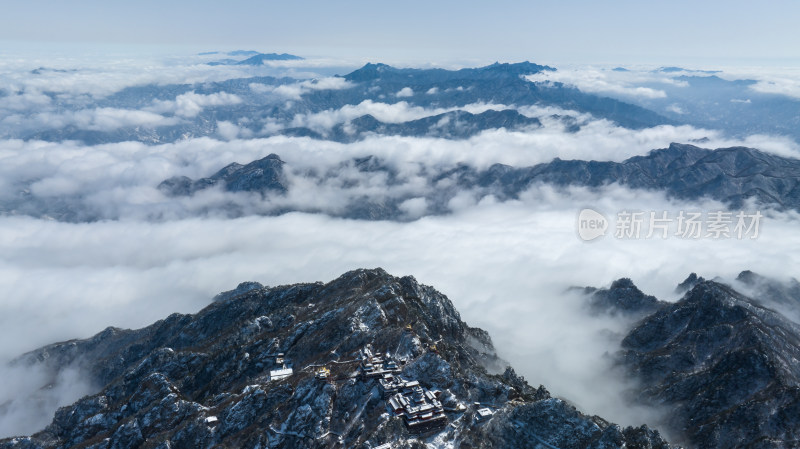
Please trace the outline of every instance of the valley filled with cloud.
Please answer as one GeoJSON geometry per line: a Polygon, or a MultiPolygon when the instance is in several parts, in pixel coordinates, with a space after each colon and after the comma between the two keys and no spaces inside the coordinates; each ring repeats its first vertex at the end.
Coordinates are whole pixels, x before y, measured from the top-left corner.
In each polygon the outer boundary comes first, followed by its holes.
{"type": "MultiPolygon", "coordinates": [[[[726,106],[756,107],[761,104],[797,107],[796,83],[779,71],[748,82],[731,74],[686,70],[582,69],[521,74],[514,68],[489,66],[489,71],[510,69],[508,95],[483,95],[484,71],[461,78],[448,74],[427,84],[405,85],[407,72],[398,72],[399,81],[384,82],[377,67],[375,78],[348,76],[362,65],[328,60],[273,61],[259,66],[211,65],[220,55],[146,60],[7,60],[0,64],[0,291],[0,363],[53,341],[88,337],[110,326],[136,329],[175,313],[195,313],[210,303],[214,295],[251,279],[269,286],[330,279],[358,267],[381,267],[396,275],[411,275],[447,294],[468,324],[484,328],[491,334],[499,353],[533,385],[543,384],[584,411],[627,425],[659,423],[661,411],[631,407],[624,397],[634,381],[615,374],[612,357],[633,321],[591,314],[575,286],[607,286],[617,278],[630,277],[644,292],[670,302],[679,299],[674,287],[691,273],[731,280],[747,268],[789,280],[799,262],[798,213],[794,208],[745,202],[742,209],[764,213],[758,239],[620,239],[610,235],[588,244],[577,237],[577,214],[587,207],[612,216],[623,210],[670,212],[726,210],[730,205],[708,193],[691,199],[616,183],[588,186],[533,182],[509,196],[488,186],[459,184],[458,170],[489,171],[499,166],[530,167],[557,159],[619,162],[679,143],[708,148],[748,147],[790,160],[800,155],[797,136],[770,124],[769,116],[745,128],[731,122],[721,127],[693,109],[700,106],[675,93],[709,80],[708,97],[721,98],[720,88],[729,89],[726,106]],[[218,183],[183,196],[164,191],[163,181],[178,177],[206,179],[235,162],[243,166],[272,154],[280,156],[285,192],[250,189],[231,190],[218,183]],[[602,115],[593,109],[598,94],[664,114],[625,126],[617,115],[602,115]],[[349,212],[359,204],[395,206],[399,214],[360,219],[349,212]],[[510,110],[498,119],[484,113],[510,110]],[[518,93],[530,87],[536,98],[518,93]]],[[[94,390],[73,372],[61,372],[48,392],[37,391],[45,374],[14,370],[1,373],[6,381],[0,390],[0,436],[36,431],[48,423],[55,408],[94,390]]],[[[623,118],[639,120],[644,111],[632,108],[623,118]]]]}

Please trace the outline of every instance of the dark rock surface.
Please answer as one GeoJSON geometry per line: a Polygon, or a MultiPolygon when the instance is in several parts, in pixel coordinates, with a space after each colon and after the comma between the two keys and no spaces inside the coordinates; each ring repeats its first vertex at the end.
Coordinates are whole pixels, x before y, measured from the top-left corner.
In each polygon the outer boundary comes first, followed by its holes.
{"type": "Polygon", "coordinates": [[[187,177],[174,177],[162,182],[158,187],[162,191],[170,195],[190,195],[199,190],[214,186],[222,183],[225,190],[232,192],[253,191],[265,193],[285,194],[289,188],[283,169],[284,163],[278,155],[271,154],[263,158],[244,165],[233,163],[223,168],[209,178],[204,178],[194,181],[187,177]]]}
{"type": "MultiPolygon", "coordinates": [[[[654,150],[644,156],[635,156],[620,163],[556,159],[549,163],[526,168],[516,168],[505,166],[496,166],[483,173],[478,174],[478,182],[482,185],[494,185],[511,195],[535,182],[551,183],[557,185],[582,185],[592,187],[615,182],[631,188],[661,190],[676,198],[695,199],[706,196],[728,203],[733,207],[741,207],[746,199],[753,198],[761,204],[800,209],[800,160],[782,157],[745,147],[737,147],[709,150],[690,145],[673,143],[666,149],[654,150]]],[[[471,180],[473,174],[468,172],[465,180],[471,180]]]]}
{"type": "Polygon", "coordinates": [[[584,292],[589,294],[588,303],[590,308],[593,313],[623,314],[633,316],[639,316],[643,317],[652,313],[668,303],[660,301],[654,296],[645,294],[628,278],[622,278],[614,281],[608,289],[598,289],[591,287],[585,287],[584,292]]]}
{"type": "Polygon", "coordinates": [[[682,294],[694,287],[698,283],[705,281],[704,277],[698,277],[696,273],[693,272],[683,281],[676,287],[676,293],[682,294]]]}
{"type": "Polygon", "coordinates": [[[725,285],[712,281],[698,281],[680,301],[662,308],[639,323],[623,341],[623,363],[643,383],[638,395],[639,401],[664,407],[670,410],[669,425],[676,434],[683,435],[689,445],[700,448],[795,448],[800,437],[800,327],[779,313],[725,285]]]}
{"type": "Polygon", "coordinates": [[[101,387],[99,392],[58,410],[50,426],[33,436],[0,440],[0,448],[188,448],[211,447],[262,448],[373,448],[388,441],[395,448],[449,447],[470,448],[633,448],[669,448],[657,432],[645,427],[622,429],[597,417],[585,416],[563,401],[550,396],[544,387],[534,388],[497,358],[487,332],[465,325],[447,297],[409,277],[395,278],[381,269],[352,271],[331,282],[268,287],[250,282],[217,297],[216,301],[195,315],[175,314],[144,329],[128,330],[110,328],[89,339],[54,344],[24,355],[15,362],[52,370],[77,363],[101,387]],[[377,353],[404,361],[402,375],[419,381],[426,388],[439,389],[450,425],[427,435],[410,435],[400,418],[389,412],[376,381],[355,377],[357,352],[368,345],[377,353]],[[269,371],[281,366],[276,358],[282,352],[295,371],[285,379],[269,379],[269,371]],[[474,401],[495,411],[492,416],[479,421],[474,401]],[[324,364],[332,370],[328,381],[315,378],[315,370],[324,364]]]}

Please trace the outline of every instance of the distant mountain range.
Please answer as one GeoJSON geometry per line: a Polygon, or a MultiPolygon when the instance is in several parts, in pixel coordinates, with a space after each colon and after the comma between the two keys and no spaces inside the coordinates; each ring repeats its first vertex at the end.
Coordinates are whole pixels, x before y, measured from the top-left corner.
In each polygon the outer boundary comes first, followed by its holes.
{"type": "MultiPolygon", "coordinates": [[[[739,147],[711,150],[685,144],[672,144],[667,149],[654,150],[645,156],[636,156],[619,163],[556,159],[551,162],[528,167],[514,167],[498,164],[481,171],[467,165],[436,170],[428,168],[426,172],[428,186],[423,192],[417,191],[393,198],[362,198],[341,213],[344,217],[362,219],[401,219],[405,216],[399,205],[421,193],[426,196],[428,214],[448,213],[447,203],[459,192],[470,191],[479,196],[492,195],[501,200],[518,198],[521,193],[539,183],[560,186],[582,186],[596,188],[613,183],[635,189],[663,191],[673,198],[694,200],[706,197],[721,201],[733,208],[742,207],[749,198],[766,207],[800,210],[800,160],[777,156],[749,148],[739,147]]],[[[209,178],[197,180],[179,177],[164,181],[158,188],[171,195],[187,195],[209,187],[221,185],[228,191],[249,191],[269,195],[281,195],[291,190],[292,186],[285,172],[287,168],[276,154],[246,165],[231,164],[209,178]]],[[[385,173],[389,184],[403,184],[393,167],[376,157],[354,160],[350,166],[362,173],[385,173]]],[[[299,174],[320,184],[343,168],[332,167],[327,170],[299,174]]]]}
{"type": "MultiPolygon", "coordinates": [[[[517,126],[524,121],[532,122],[541,117],[518,117],[511,120],[492,120],[487,117],[468,118],[462,108],[474,104],[503,105],[515,108],[534,105],[553,106],[578,113],[588,113],[599,119],[607,119],[624,127],[637,129],[666,124],[680,123],[641,107],[581,91],[561,84],[537,84],[526,80],[522,76],[555,69],[527,62],[512,64],[493,64],[485,67],[456,70],[432,69],[401,69],[382,64],[369,64],[340,78],[348,82],[331,89],[293,87],[302,81],[290,78],[256,77],[186,85],[149,85],[126,88],[91,105],[83,103],[75,106],[76,110],[88,107],[125,109],[146,109],[184,94],[211,95],[222,93],[236,95],[241,101],[231,104],[207,105],[194,116],[165,116],[178,118],[178,124],[121,127],[111,130],[89,129],[70,124],[52,129],[22,129],[18,127],[0,129],[0,136],[51,141],[74,140],[95,144],[133,140],[149,143],[171,142],[192,137],[217,136],[217,122],[226,121],[237,124],[255,137],[282,134],[309,136],[344,141],[356,140],[369,133],[415,136],[423,124],[416,120],[403,123],[373,123],[353,134],[343,135],[339,129],[304,129],[293,123],[296,117],[349,107],[367,102],[393,104],[404,102],[409,105],[432,109],[430,115],[420,119],[431,125],[442,109],[450,109],[461,115],[468,130],[436,133],[427,125],[422,135],[458,139],[468,137],[483,130],[517,126]],[[297,97],[292,97],[290,102],[281,92],[280,87],[295,89],[297,97]],[[272,131],[263,131],[268,122],[272,131]]],[[[297,58],[291,55],[260,54],[244,59],[229,59],[215,64],[260,64],[266,60],[288,60],[297,58]]],[[[352,126],[351,120],[346,120],[338,126],[345,129],[352,126]]],[[[365,126],[363,117],[356,120],[356,127],[365,126]]],[[[506,115],[522,113],[510,108],[506,115]]],[[[71,105],[62,103],[62,107],[69,110],[71,105]]]]}
{"type": "Polygon", "coordinates": [[[245,56],[245,59],[235,59],[229,58],[221,60],[209,62],[208,65],[214,66],[221,65],[251,65],[256,66],[264,64],[265,61],[276,61],[299,60],[304,60],[302,57],[286,53],[276,54],[278,53],[267,53],[265,54],[253,51],[248,51],[240,50],[226,53],[229,56],[245,56]]]}
{"type": "MultiPolygon", "coordinates": [[[[318,165],[313,168],[286,163],[276,153],[245,164],[233,162],[202,178],[193,179],[179,174],[156,185],[170,199],[207,194],[214,200],[200,210],[188,214],[214,214],[232,217],[253,214],[277,215],[289,212],[317,213],[354,219],[409,221],[428,215],[442,215],[452,213],[452,200],[459,195],[468,195],[475,202],[490,195],[498,201],[518,200],[524,192],[539,185],[548,185],[563,188],[574,186],[598,189],[614,184],[637,190],[663,192],[670,198],[692,201],[706,198],[720,201],[732,210],[751,207],[749,201],[759,208],[800,211],[800,160],[762,152],[751,148],[737,147],[712,150],[686,144],[672,144],[668,147],[619,162],[554,159],[550,162],[524,167],[495,164],[482,169],[466,164],[427,164],[424,160],[403,168],[390,159],[369,156],[318,165]],[[338,192],[335,207],[307,199],[311,196],[338,192]],[[227,196],[215,195],[215,191],[228,192],[227,196]],[[418,204],[410,211],[409,202],[418,204]]],[[[19,184],[15,193],[0,200],[0,214],[37,216],[72,222],[119,218],[84,201],[81,196],[68,193],[40,196],[27,184],[19,184]]],[[[462,120],[473,125],[485,121],[502,121],[535,128],[536,122],[522,118],[513,113],[488,111],[482,114],[469,115],[457,113],[441,116],[439,122],[462,120]]],[[[448,131],[447,124],[435,127],[431,120],[417,122],[420,129],[448,131]]],[[[376,124],[374,119],[366,118],[360,122],[366,128],[376,124]]]]}
{"type": "MultiPolygon", "coordinates": [[[[535,129],[541,126],[540,119],[528,117],[511,108],[503,110],[489,110],[475,114],[461,110],[452,111],[402,123],[385,123],[368,114],[335,126],[330,130],[323,133],[312,130],[306,127],[287,128],[279,132],[284,135],[347,142],[358,141],[369,135],[391,135],[413,137],[430,137],[456,140],[468,138],[487,130],[503,128],[510,131],[535,129]]],[[[581,126],[571,122],[572,131],[577,131],[581,126]]]]}
{"type": "Polygon", "coordinates": [[[717,71],[687,70],[677,67],[671,68],[667,67],[659,70],[669,75],[669,82],[644,82],[639,86],[664,93],[664,96],[648,97],[609,93],[609,96],[649,109],[672,120],[689,124],[700,128],[721,130],[731,137],[741,138],[756,134],[763,134],[777,136],[787,136],[795,140],[800,140],[800,98],[786,94],[780,94],[777,88],[773,94],[760,88],[770,86],[770,82],[753,79],[734,79],[730,76],[717,71]]]}
{"type": "MultiPolygon", "coordinates": [[[[528,62],[515,63],[497,63],[483,67],[456,70],[403,68],[371,63],[338,78],[351,83],[334,88],[300,89],[289,87],[308,80],[262,76],[192,84],[153,84],[128,88],[107,97],[88,102],[84,99],[73,104],[66,98],[45,92],[62,112],[101,108],[136,109],[152,107],[156,101],[174,100],[179,95],[191,92],[204,95],[226,93],[238,95],[242,101],[235,104],[206,105],[197,115],[170,122],[123,126],[109,130],[82,127],[68,121],[48,129],[11,126],[0,127],[0,136],[53,141],[76,140],[94,144],[131,140],[149,143],[164,143],[186,138],[218,135],[217,122],[228,121],[246,129],[250,135],[260,137],[283,134],[347,141],[361,138],[360,133],[345,137],[328,129],[300,129],[292,120],[299,115],[339,109],[367,101],[390,104],[401,102],[420,107],[458,110],[477,103],[492,104],[514,109],[535,105],[556,107],[579,114],[589,114],[596,119],[604,119],[626,128],[639,129],[663,125],[687,125],[720,131],[732,137],[765,134],[800,138],[800,99],[757,90],[758,81],[749,79],[727,79],[712,71],[686,70],[679,67],[664,67],[655,71],[670,77],[669,81],[643,81],[641,87],[665,93],[651,98],[620,93],[592,94],[558,82],[532,82],[525,78],[533,74],[552,72],[555,68],[528,62]],[[295,92],[288,98],[281,94],[281,86],[295,92]]],[[[299,56],[283,53],[263,53],[242,50],[223,54],[225,58],[208,63],[215,65],[262,66],[264,62],[302,60],[299,56]]],[[[398,131],[397,126],[386,128],[389,134],[413,136],[413,128],[398,131]]],[[[464,138],[460,132],[437,136],[444,138],[464,138]]],[[[39,74],[52,69],[38,68],[31,73],[39,74]]],[[[618,67],[610,72],[621,72],[629,69],[618,67]]],[[[443,112],[432,110],[427,118],[443,112]]],[[[337,124],[346,127],[351,118],[337,124]]],[[[477,129],[494,129],[500,125],[477,129]]]]}

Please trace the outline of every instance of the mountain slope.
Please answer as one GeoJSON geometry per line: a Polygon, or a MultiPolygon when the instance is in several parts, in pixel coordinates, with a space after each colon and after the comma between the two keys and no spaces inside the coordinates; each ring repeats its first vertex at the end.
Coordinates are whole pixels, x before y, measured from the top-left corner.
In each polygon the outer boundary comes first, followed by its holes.
{"type": "Polygon", "coordinates": [[[800,442],[800,328],[780,314],[722,284],[712,281],[699,281],[681,300],[659,310],[639,323],[622,342],[624,363],[642,383],[639,401],[669,407],[671,428],[684,435],[691,444],[699,448],[796,448],[800,442]]]}
{"type": "Polygon", "coordinates": [[[655,150],[646,155],[632,157],[620,163],[556,159],[549,163],[526,168],[515,168],[499,165],[489,169],[486,173],[478,174],[480,183],[486,185],[495,184],[512,195],[536,181],[558,185],[580,185],[594,187],[614,182],[636,189],[661,190],[676,198],[696,199],[705,196],[720,200],[734,207],[741,207],[745,199],[754,198],[761,204],[800,209],[800,160],[778,156],[750,148],[738,147],[709,150],[690,145],[673,143],[667,149],[655,150]]]}
{"type": "Polygon", "coordinates": [[[187,177],[176,177],[166,180],[159,185],[159,189],[171,195],[189,195],[197,191],[214,186],[222,183],[227,191],[233,192],[250,191],[267,192],[279,194],[285,193],[288,189],[288,182],[283,171],[283,162],[278,155],[271,154],[263,158],[244,165],[233,163],[223,168],[210,177],[194,181],[187,177]]]}
{"type": "Polygon", "coordinates": [[[370,448],[389,442],[393,448],[447,447],[482,448],[535,448],[542,442],[561,448],[668,448],[657,433],[645,427],[621,429],[598,418],[583,415],[560,399],[552,398],[543,387],[532,388],[496,357],[487,332],[467,326],[447,298],[410,277],[396,278],[378,269],[352,271],[329,283],[301,284],[270,288],[250,282],[218,296],[215,302],[195,315],[175,315],[136,332],[110,328],[90,339],[55,344],[27,354],[15,362],[52,370],[77,363],[102,387],[98,393],[59,410],[50,426],[31,437],[0,440],[0,448],[195,448],[199,447],[370,448]],[[419,382],[419,392],[443,412],[421,433],[394,411],[383,383],[366,374],[377,366],[392,370],[389,360],[399,366],[393,375],[419,382]],[[331,370],[321,379],[322,366],[331,370]],[[378,356],[386,360],[372,364],[378,356]]]}
{"type": "MultiPolygon", "coordinates": [[[[606,118],[624,127],[636,129],[659,125],[676,123],[647,109],[608,98],[582,92],[577,89],[558,83],[553,84],[533,83],[522,77],[554,69],[525,61],[520,63],[497,63],[484,67],[455,70],[433,69],[409,69],[397,68],[382,64],[369,64],[344,76],[346,80],[357,83],[366,94],[372,91],[395,95],[394,101],[387,96],[384,101],[394,102],[401,100],[421,106],[455,107],[473,103],[503,104],[520,106],[527,105],[553,105],[565,109],[588,113],[598,118],[606,118]],[[397,98],[396,94],[407,88],[410,94],[397,98]]],[[[310,93],[306,101],[319,102],[324,95],[327,100],[340,103],[346,98],[353,95],[352,91],[343,91],[310,93]]],[[[358,102],[351,98],[346,101],[352,104],[358,102]]]]}

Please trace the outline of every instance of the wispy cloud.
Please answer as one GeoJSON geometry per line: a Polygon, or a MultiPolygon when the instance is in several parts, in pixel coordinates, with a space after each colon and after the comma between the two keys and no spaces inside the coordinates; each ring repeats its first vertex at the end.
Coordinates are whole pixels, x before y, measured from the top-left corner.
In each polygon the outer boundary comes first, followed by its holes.
{"type": "Polygon", "coordinates": [[[43,112],[25,116],[16,114],[5,117],[0,122],[5,127],[14,127],[18,129],[36,130],[59,129],[69,127],[74,127],[86,130],[110,132],[122,128],[139,126],[153,128],[161,126],[168,126],[180,123],[181,119],[177,117],[167,117],[150,111],[114,108],[97,108],[93,109],[86,109],[69,112],[43,112]]]}
{"type": "Polygon", "coordinates": [[[189,118],[194,117],[201,113],[205,107],[214,106],[223,106],[234,105],[242,103],[242,99],[237,95],[224,92],[220,92],[209,94],[198,94],[193,91],[179,95],[173,100],[156,100],[152,106],[146,109],[158,113],[169,113],[189,118]]]}
{"type": "Polygon", "coordinates": [[[409,87],[405,87],[399,91],[394,95],[399,98],[404,98],[411,97],[414,95],[414,91],[409,87]]]}
{"type": "Polygon", "coordinates": [[[788,96],[796,98],[800,98],[800,81],[794,78],[773,78],[765,80],[760,80],[755,84],[749,87],[754,91],[762,93],[775,94],[788,96]]]}
{"type": "Polygon", "coordinates": [[[617,72],[610,70],[603,70],[583,67],[579,69],[560,69],[556,71],[549,71],[527,76],[526,79],[532,82],[559,82],[576,87],[585,92],[647,98],[651,99],[658,98],[666,98],[667,94],[664,90],[642,86],[645,83],[660,83],[680,86],[686,84],[666,76],[649,73],[633,72],[617,72]]]}
{"type": "Polygon", "coordinates": [[[277,86],[273,86],[257,83],[250,83],[250,89],[257,93],[272,93],[290,99],[296,100],[300,99],[303,94],[317,90],[338,90],[351,88],[355,85],[340,77],[326,77],[326,78],[307,80],[291,84],[282,84],[277,86]]]}

